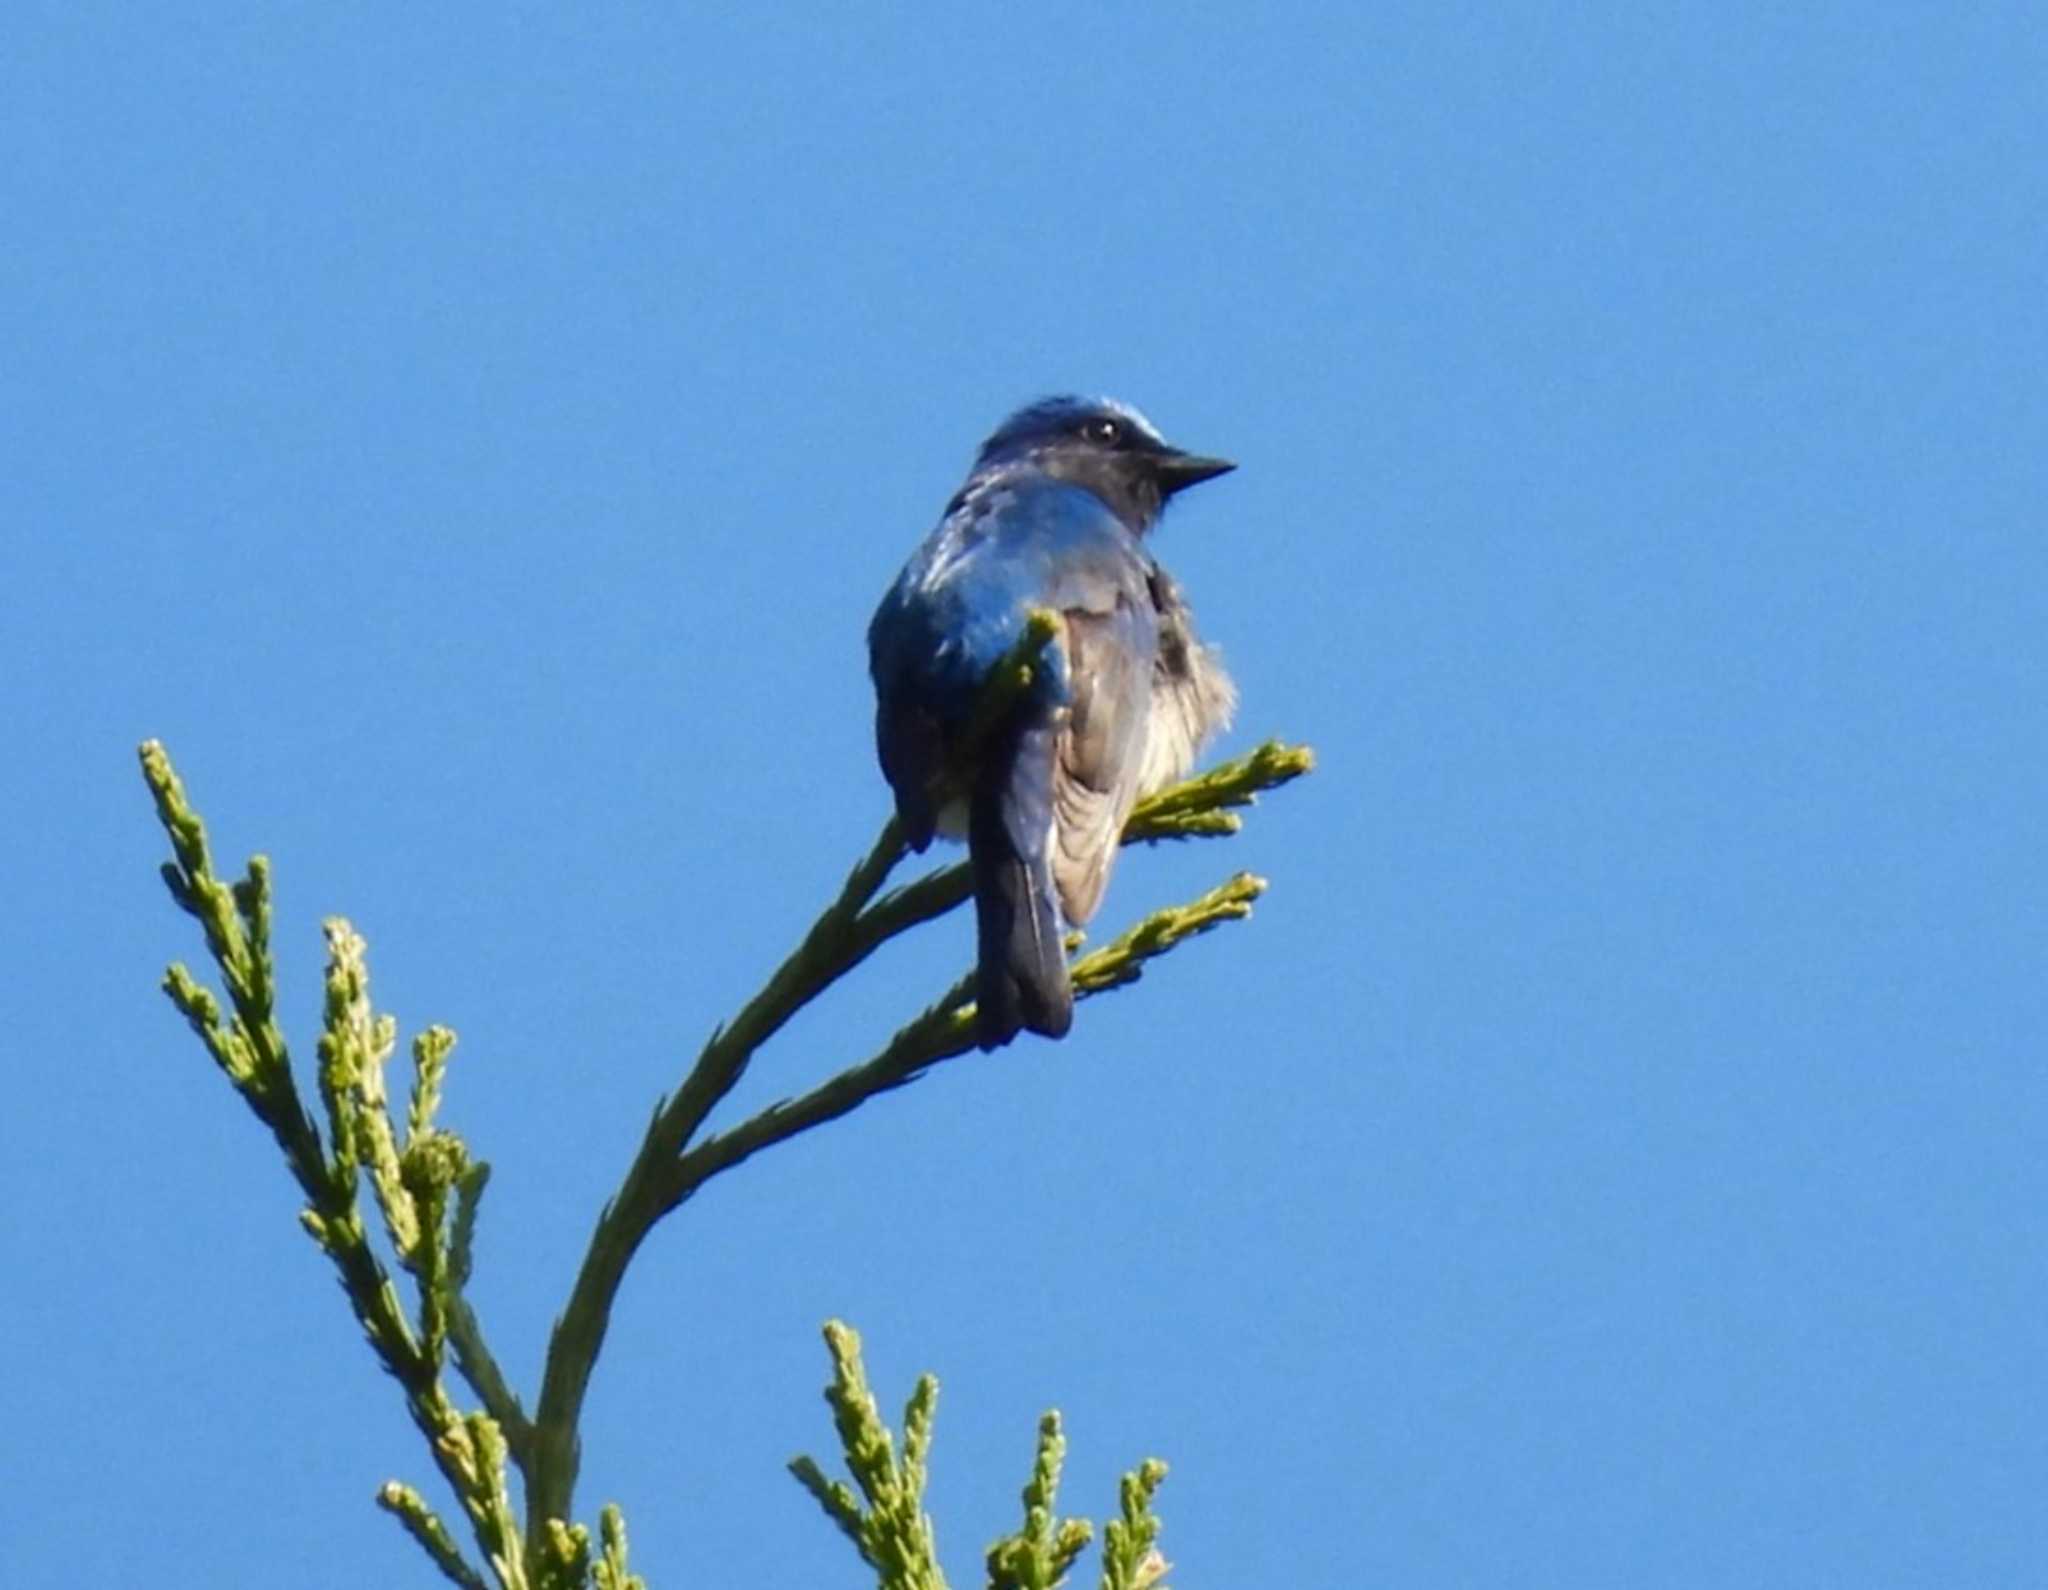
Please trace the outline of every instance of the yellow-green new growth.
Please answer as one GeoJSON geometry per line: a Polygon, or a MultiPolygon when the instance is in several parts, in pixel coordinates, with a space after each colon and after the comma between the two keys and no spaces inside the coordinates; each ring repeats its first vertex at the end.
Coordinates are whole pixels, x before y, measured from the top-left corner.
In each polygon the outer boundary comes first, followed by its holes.
{"type": "Polygon", "coordinates": [[[591,1569],[595,1590],[646,1590],[645,1579],[628,1571],[627,1539],[623,1513],[617,1505],[608,1503],[600,1511],[601,1556],[591,1569]]]}
{"type": "Polygon", "coordinates": [[[880,1590],[945,1590],[937,1562],[933,1525],[922,1504],[937,1383],[929,1374],[921,1378],[905,1411],[906,1453],[901,1464],[895,1458],[892,1439],[865,1378],[857,1332],[835,1320],[823,1330],[835,1373],[826,1393],[845,1460],[861,1495],[843,1482],[828,1479],[812,1458],[797,1457],[789,1469],[857,1548],[863,1560],[877,1573],[880,1590]]]}
{"type": "MultiPolygon", "coordinates": [[[[938,1383],[930,1374],[921,1376],[904,1414],[904,1456],[900,1463],[865,1376],[857,1332],[835,1320],[824,1328],[834,1376],[825,1391],[852,1483],[829,1478],[813,1458],[801,1455],[790,1462],[790,1470],[876,1574],[879,1590],[945,1590],[931,1522],[921,1509],[938,1383]]],[[[1059,1415],[1051,1410],[1040,1421],[1031,1475],[1022,1492],[1022,1526],[987,1548],[988,1590],[1057,1590],[1094,1536],[1086,1519],[1059,1517],[1055,1508],[1066,1446],[1059,1415]]],[[[1157,1590],[1166,1565],[1154,1546],[1160,1523],[1150,1511],[1150,1501],[1165,1473],[1165,1464],[1149,1459],[1122,1481],[1122,1517],[1108,1526],[1102,1583],[1104,1590],[1157,1590]]]]}
{"type": "Polygon", "coordinates": [[[1041,1418],[1031,1478],[1023,1489],[1024,1520],[1020,1530],[993,1543],[985,1555],[990,1590],[1057,1590],[1079,1555],[1093,1539],[1092,1525],[1084,1519],[1058,1519],[1055,1507],[1066,1447],[1058,1411],[1049,1411],[1041,1418]]]}
{"type": "Polygon", "coordinates": [[[423,1549],[447,1578],[464,1590],[489,1590],[484,1581],[463,1559],[458,1548],[443,1522],[430,1508],[418,1491],[397,1481],[388,1481],[378,1490],[376,1503],[392,1514],[423,1549]]]}
{"type": "Polygon", "coordinates": [[[1137,1470],[1125,1475],[1120,1486],[1120,1517],[1105,1527],[1101,1590],[1167,1590],[1162,1579],[1170,1566],[1155,1544],[1163,1523],[1151,1510],[1152,1499],[1166,1476],[1168,1465],[1157,1459],[1146,1459],[1137,1470]]]}
{"type": "MultiPolygon", "coordinates": [[[[318,1081],[329,1129],[326,1140],[299,1096],[284,1038],[272,1018],[277,997],[269,945],[270,869],[261,857],[232,888],[216,877],[200,821],[160,744],[148,742],[139,750],[142,768],[176,858],[162,873],[175,902],[200,921],[233,1015],[181,965],[169,967],[163,985],[241,1096],[276,1139],[307,1202],[301,1223],[333,1263],[367,1340],[404,1392],[407,1408],[473,1527],[502,1590],[528,1590],[523,1543],[506,1487],[504,1438],[491,1416],[461,1414],[440,1378],[440,1345],[453,1304],[445,1283],[450,1270],[440,1246],[447,1190],[463,1182],[467,1157],[458,1140],[429,1127],[409,1168],[396,1146],[383,1086],[383,1067],[395,1042],[395,1023],[372,1010],[362,940],[343,922],[330,923],[318,1081]],[[370,1243],[359,1202],[358,1166],[367,1173],[401,1260],[422,1278],[420,1323],[409,1320],[390,1274],[370,1243]]],[[[469,1587],[485,1581],[461,1560],[449,1533],[412,1488],[395,1485],[378,1497],[453,1582],[469,1587]]],[[[436,1069],[445,1059],[452,1035],[429,1044],[436,1069]]],[[[420,1104],[438,1088],[438,1070],[420,1104]]]]}

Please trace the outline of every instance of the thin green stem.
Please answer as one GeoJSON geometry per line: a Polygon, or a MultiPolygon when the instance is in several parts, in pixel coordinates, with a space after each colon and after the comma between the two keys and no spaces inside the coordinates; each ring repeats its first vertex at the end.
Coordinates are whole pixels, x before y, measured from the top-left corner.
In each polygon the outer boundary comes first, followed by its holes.
{"type": "MultiPolygon", "coordinates": [[[[548,1520],[568,1516],[580,1461],[578,1426],[588,1383],[626,1267],[651,1228],[678,1200],[669,1191],[678,1157],[720,1100],[738,1083],[756,1051],[800,1009],[895,933],[924,915],[861,922],[861,914],[906,851],[900,825],[891,817],[870,851],[795,950],[729,1024],[715,1032],[675,1094],[659,1108],[615,1198],[603,1211],[567,1304],[553,1330],[525,1463],[528,1538],[539,1540],[548,1520]]],[[[1041,655],[1060,631],[1057,616],[1034,611],[1018,641],[989,677],[967,738],[974,741],[1028,687],[1041,655]]],[[[950,909],[935,896],[912,893],[918,912],[950,909]]]]}
{"type": "Polygon", "coordinates": [[[727,1026],[714,1033],[680,1090],[660,1107],[615,1199],[603,1211],[567,1304],[552,1334],[526,1461],[528,1536],[536,1539],[548,1519],[568,1516],[580,1459],[577,1429],[589,1380],[626,1267],[651,1228],[672,1205],[665,1186],[682,1148],[718,1101],[738,1082],[754,1052],[806,1003],[877,947],[853,934],[854,921],[904,853],[900,829],[891,818],[866,857],[853,869],[840,893],[764,987],[727,1026]]]}
{"type": "MultiPolygon", "coordinates": [[[[767,1147],[846,1114],[880,1094],[911,1083],[934,1066],[975,1050],[971,976],[961,979],[900,1030],[879,1053],[800,1096],[773,1104],[734,1128],[704,1139],[675,1162],[667,1187],[667,1208],[674,1208],[710,1180],[767,1147]]],[[[1146,962],[1224,922],[1245,918],[1266,884],[1250,874],[1240,874],[1194,901],[1151,914],[1108,944],[1072,964],[1076,999],[1084,999],[1137,980],[1146,962]]]]}

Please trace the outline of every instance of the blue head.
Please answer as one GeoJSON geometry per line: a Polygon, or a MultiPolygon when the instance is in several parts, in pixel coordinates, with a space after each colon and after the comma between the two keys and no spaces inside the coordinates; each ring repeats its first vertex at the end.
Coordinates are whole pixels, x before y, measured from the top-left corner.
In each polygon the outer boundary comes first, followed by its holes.
{"type": "Polygon", "coordinates": [[[1195,455],[1169,445],[1151,423],[1134,408],[1110,399],[1061,396],[1044,398],[1013,413],[983,444],[974,466],[977,474],[1021,463],[1088,489],[1110,506],[1133,532],[1143,533],[1156,522],[1166,500],[1180,490],[1234,469],[1230,461],[1195,455]]]}

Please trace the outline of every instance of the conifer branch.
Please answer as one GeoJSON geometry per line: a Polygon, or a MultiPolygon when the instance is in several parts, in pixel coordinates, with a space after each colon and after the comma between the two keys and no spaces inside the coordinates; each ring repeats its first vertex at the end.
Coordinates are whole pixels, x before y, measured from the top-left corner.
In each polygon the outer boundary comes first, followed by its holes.
{"type": "Polygon", "coordinates": [[[1155,1458],[1145,1460],[1138,1469],[1124,1475],[1120,1485],[1120,1517],[1105,1526],[1100,1590],[1167,1590],[1162,1578],[1170,1566],[1155,1544],[1163,1523],[1151,1510],[1152,1500],[1168,1471],[1165,1463],[1155,1458]]]}
{"type": "MultiPolygon", "coordinates": [[[[487,1415],[461,1416],[440,1381],[439,1344],[443,1331],[434,1278],[442,1268],[426,1247],[437,1243],[446,1190],[461,1173],[459,1143],[427,1132],[408,1172],[395,1145],[381,1080],[393,1027],[371,1011],[362,940],[339,918],[328,923],[327,1011],[320,1045],[319,1084],[330,1128],[326,1140],[300,1098],[285,1041],[274,1020],[275,986],[270,946],[270,870],[264,857],[253,860],[244,879],[229,887],[215,875],[203,828],[161,745],[151,740],[140,748],[141,767],[177,860],[162,870],[173,900],[198,919],[229,999],[231,1014],[180,964],[168,969],[163,986],[251,1110],[270,1129],[307,1201],[300,1222],[327,1255],[379,1362],[401,1385],[409,1413],[472,1522],[505,1590],[526,1590],[522,1549],[505,1500],[502,1441],[487,1415]],[[359,1166],[371,1179],[401,1260],[423,1281],[421,1330],[408,1319],[390,1275],[370,1243],[359,1203],[359,1166]],[[422,1201],[430,1212],[433,1230],[421,1229],[422,1201]]],[[[387,1503],[418,1537],[423,1513],[409,1513],[402,1501],[387,1503]]]]}
{"type": "MultiPolygon", "coordinates": [[[[946,989],[870,1059],[711,1137],[698,1135],[759,1050],[795,1013],[893,937],[959,906],[970,894],[969,868],[952,864],[882,894],[906,846],[893,817],[788,958],[728,1024],[715,1030],[677,1091],[660,1105],[619,1191],[605,1209],[550,1345],[540,1397],[530,1420],[489,1349],[467,1298],[476,1216],[490,1169],[435,1122],[454,1034],[431,1027],[413,1043],[414,1074],[400,1133],[385,1080],[398,1029],[371,1004],[364,944],[344,920],[327,922],[326,1009],[315,1072],[325,1132],[302,1100],[276,1022],[269,863],[260,855],[233,885],[215,876],[202,825],[159,744],[142,747],[143,770],[176,859],[161,870],[174,901],[200,923],[227,1002],[173,964],[163,986],[238,1094],[270,1131],[308,1202],[300,1220],[331,1260],[375,1354],[396,1379],[502,1590],[633,1590],[643,1582],[626,1569],[624,1519],[608,1506],[597,1543],[569,1515],[579,1461],[577,1423],[624,1269],[654,1225],[715,1175],[974,1049],[971,976],[946,989]],[[418,1314],[410,1318],[368,1235],[359,1195],[367,1182],[397,1262],[417,1284],[418,1314]],[[449,1356],[484,1407],[465,1415],[441,1379],[449,1356]],[[525,1478],[523,1529],[508,1487],[508,1462],[525,1478]]],[[[1125,844],[1235,833],[1239,809],[1313,766],[1307,749],[1271,744],[1138,804],[1121,838],[1125,844]]],[[[1264,882],[1242,873],[1198,899],[1153,913],[1070,967],[1078,999],[1136,981],[1149,961],[1222,922],[1246,917],[1264,882]]],[[[1062,1578],[1081,1544],[1048,1513],[1058,1467],[1057,1420],[1043,1432],[1035,1484],[1048,1512],[1013,1539],[1003,1582],[1036,1589],[1062,1578]]],[[[1023,638],[993,674],[975,721],[992,725],[1031,681],[1060,625],[1054,615],[1034,614],[1023,638]]],[[[482,1585],[418,1494],[394,1483],[378,1496],[454,1584],[482,1585]]],[[[922,1386],[906,1414],[906,1451],[888,1496],[921,1495],[936,1386],[922,1386]]],[[[798,1469],[828,1512],[846,1528],[873,1517],[881,1492],[868,1492],[866,1514],[848,1489],[798,1469]]],[[[883,1552],[884,1585],[931,1590],[944,1583],[907,1544],[883,1552]]],[[[1109,1590],[1147,1590],[1164,1565],[1140,1550],[1109,1590]]],[[[830,1338],[843,1375],[858,1375],[858,1338],[830,1338]]]]}
{"type": "MultiPolygon", "coordinates": [[[[767,1147],[846,1114],[879,1095],[917,1080],[934,1066],[976,1051],[970,974],[954,984],[901,1029],[877,1055],[797,1097],[776,1102],[734,1128],[705,1138],[678,1159],[667,1189],[667,1208],[674,1208],[711,1179],[767,1147]]],[[[1246,917],[1266,882],[1249,874],[1240,874],[1193,901],[1152,913],[1107,945],[1073,962],[1071,970],[1077,1001],[1138,980],[1145,963],[1224,922],[1246,917]]]]}
{"type": "Polygon", "coordinates": [[[859,1335],[841,1322],[831,1321],[823,1329],[835,1371],[826,1392],[844,1457],[860,1495],[845,1483],[829,1480],[812,1458],[798,1456],[788,1467],[854,1545],[865,1562],[877,1573],[880,1590],[946,1590],[937,1560],[933,1524],[923,1509],[926,1457],[938,1387],[934,1377],[922,1376],[906,1410],[906,1459],[897,1461],[892,1435],[882,1421],[861,1362],[859,1335]]]}
{"type": "MultiPolygon", "coordinates": [[[[823,1328],[834,1371],[825,1392],[851,1482],[830,1478],[811,1456],[799,1455],[788,1469],[876,1575],[879,1590],[945,1590],[932,1523],[922,1506],[938,1386],[933,1375],[921,1376],[904,1413],[904,1457],[896,1458],[893,1435],[882,1420],[861,1361],[859,1335],[836,1319],[823,1328]]],[[[1058,1590],[1095,1533],[1086,1519],[1058,1517],[1057,1496],[1066,1448],[1060,1413],[1051,1410],[1040,1419],[1032,1472],[1022,1492],[1023,1518],[1019,1528],[995,1541],[985,1553],[989,1590],[1058,1590]]],[[[1165,1464],[1150,1458],[1120,1481],[1120,1516],[1105,1529],[1101,1590],[1162,1590],[1167,1564],[1155,1544],[1161,1525],[1150,1504],[1166,1472],[1165,1464]]]]}
{"type": "Polygon", "coordinates": [[[628,1543],[623,1514],[617,1504],[607,1504],[600,1512],[600,1555],[592,1567],[593,1590],[647,1590],[646,1580],[628,1570],[628,1543]]]}
{"type": "Polygon", "coordinates": [[[1058,1518],[1055,1507],[1066,1447],[1059,1414],[1051,1410],[1041,1418],[1032,1475],[1023,1490],[1024,1518],[1019,1530],[995,1542],[985,1554],[990,1590],[1058,1590],[1075,1560],[1093,1538],[1093,1528],[1087,1520],[1058,1518]]]}
{"type": "MultiPolygon", "coordinates": [[[[676,1160],[718,1102],[738,1084],[753,1056],[793,1015],[892,936],[924,917],[914,917],[898,926],[860,922],[861,913],[906,851],[901,827],[893,817],[803,940],[729,1025],[716,1029],[676,1093],[660,1106],[617,1194],[602,1212],[581,1270],[551,1336],[526,1466],[529,1534],[547,1518],[568,1516],[580,1459],[576,1432],[588,1383],[626,1267],[653,1225],[681,1200],[672,1190],[676,1160]]],[[[1062,628],[1056,614],[1034,610],[1018,640],[990,675],[977,706],[973,738],[981,737],[1029,685],[1046,649],[1062,628]]]]}
{"type": "Polygon", "coordinates": [[[416,1490],[397,1481],[389,1481],[377,1492],[376,1503],[395,1517],[448,1579],[463,1590],[488,1590],[485,1581],[464,1559],[445,1525],[416,1490]]]}

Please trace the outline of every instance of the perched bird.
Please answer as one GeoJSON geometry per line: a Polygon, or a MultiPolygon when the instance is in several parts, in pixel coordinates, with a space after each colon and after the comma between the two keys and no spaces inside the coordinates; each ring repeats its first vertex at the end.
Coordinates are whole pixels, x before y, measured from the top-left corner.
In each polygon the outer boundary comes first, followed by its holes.
{"type": "Polygon", "coordinates": [[[1095,913],[1133,802],[1187,774],[1201,745],[1228,723],[1236,693],[1215,655],[1195,638],[1190,610],[1143,540],[1174,493],[1233,469],[1233,463],[1172,448],[1139,412],[1118,402],[1065,396],[1045,399],[1013,413],[982,446],[965,483],[884,597],[868,629],[880,758],[909,844],[922,852],[936,833],[968,841],[977,918],[977,1040],[985,1050],[1010,1042],[1021,1028],[1057,1038],[1070,1028],[1073,1006],[1060,920],[1082,925],[1095,913]],[[1029,687],[998,722],[970,727],[990,673],[1020,637],[1032,608],[1052,610],[1062,623],[1029,687]]]}

